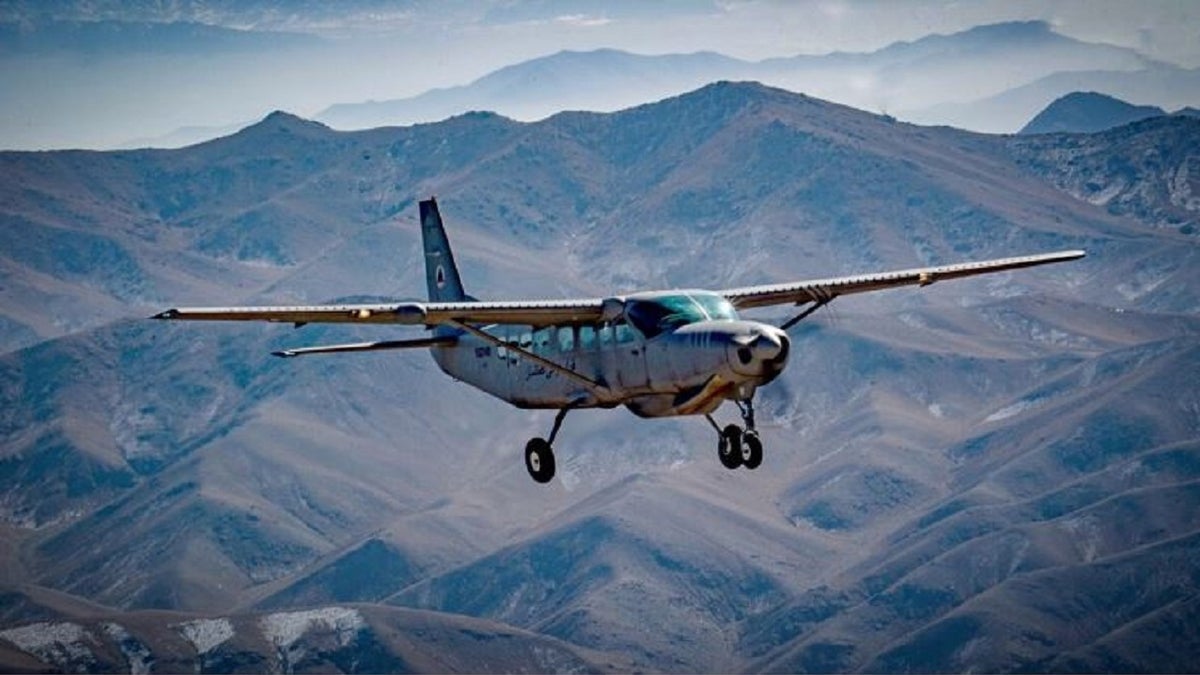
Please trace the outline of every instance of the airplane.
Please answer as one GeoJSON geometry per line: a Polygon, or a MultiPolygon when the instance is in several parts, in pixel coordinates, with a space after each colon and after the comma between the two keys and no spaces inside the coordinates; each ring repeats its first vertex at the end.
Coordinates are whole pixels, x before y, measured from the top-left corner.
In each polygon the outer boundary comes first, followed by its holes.
{"type": "Polygon", "coordinates": [[[1083,258],[1086,251],[1074,250],[896,271],[718,290],[676,289],[632,293],[601,298],[480,301],[465,292],[435,198],[418,202],[429,302],[296,306],[171,308],[150,318],[167,320],[265,321],[303,325],[312,323],[389,324],[423,327],[432,332],[423,338],[294,348],[273,353],[279,357],[416,348],[428,348],[442,372],[520,408],[558,410],[549,435],[528,440],[524,453],[525,468],[536,483],[548,483],[555,475],[553,444],[567,414],[574,409],[625,407],[642,418],[703,415],[717,433],[718,459],[728,469],[759,467],[764,451],[756,426],[753,402],[756,390],[777,378],[787,365],[791,346],[787,330],[840,296],[913,285],[924,287],[936,282],[1083,258]],[[739,311],[776,305],[793,305],[798,312],[779,326],[742,318],[739,311]],[[720,426],[711,415],[727,400],[737,405],[743,423],[720,426]]]}

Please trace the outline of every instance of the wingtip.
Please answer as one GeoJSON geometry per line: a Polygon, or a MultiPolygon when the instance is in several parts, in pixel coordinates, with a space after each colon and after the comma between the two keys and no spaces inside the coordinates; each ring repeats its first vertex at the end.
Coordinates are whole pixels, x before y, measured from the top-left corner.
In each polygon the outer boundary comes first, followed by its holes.
{"type": "Polygon", "coordinates": [[[176,309],[172,308],[158,313],[150,317],[150,319],[161,320],[168,320],[176,318],[180,312],[176,309]]]}
{"type": "Polygon", "coordinates": [[[281,350],[277,351],[271,352],[271,355],[282,358],[289,358],[294,357],[298,355],[295,351],[289,350],[281,350]]]}

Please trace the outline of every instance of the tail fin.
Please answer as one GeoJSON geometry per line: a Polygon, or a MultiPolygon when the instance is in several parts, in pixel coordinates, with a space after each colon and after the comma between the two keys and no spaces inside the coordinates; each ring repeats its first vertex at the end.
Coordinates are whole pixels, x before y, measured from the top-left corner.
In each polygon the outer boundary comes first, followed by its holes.
{"type": "Polygon", "coordinates": [[[461,280],[441,218],[435,199],[431,198],[419,203],[426,270],[428,297],[431,302],[456,302],[470,299],[464,291],[461,280]]]}

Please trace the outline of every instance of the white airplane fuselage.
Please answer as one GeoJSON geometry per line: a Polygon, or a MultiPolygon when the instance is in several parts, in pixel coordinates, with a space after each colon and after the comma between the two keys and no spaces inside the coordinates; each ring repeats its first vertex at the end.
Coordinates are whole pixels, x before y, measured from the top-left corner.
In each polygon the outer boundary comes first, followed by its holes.
{"type": "Polygon", "coordinates": [[[785,333],[772,325],[738,319],[732,308],[715,294],[699,291],[632,294],[623,300],[628,308],[657,308],[663,301],[686,305],[692,315],[656,322],[643,316],[639,322],[623,319],[598,325],[572,325],[541,327],[498,325],[477,328],[492,339],[458,330],[456,344],[431,347],[435,362],[449,375],[521,408],[609,407],[624,405],[639,416],[652,417],[710,413],[726,400],[747,400],[756,388],[771,381],[785,368],[790,344],[785,333]],[[529,354],[578,374],[598,386],[568,376],[552,366],[529,358],[529,354]],[[717,310],[704,310],[703,305],[718,306],[717,310]]]}

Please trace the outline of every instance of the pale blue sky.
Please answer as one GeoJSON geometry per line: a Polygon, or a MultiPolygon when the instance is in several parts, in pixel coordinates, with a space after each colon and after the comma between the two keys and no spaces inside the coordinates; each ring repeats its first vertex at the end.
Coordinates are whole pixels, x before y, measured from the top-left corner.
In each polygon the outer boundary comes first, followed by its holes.
{"type": "Polygon", "coordinates": [[[590,2],[583,0],[406,1],[356,0],[351,2],[192,0],[153,2],[8,0],[0,3],[0,19],[60,18],[195,21],[242,29],[293,31],[321,36],[323,47],[250,53],[213,52],[189,53],[134,52],[119,55],[25,54],[11,47],[0,54],[0,148],[112,147],[135,138],[155,137],[185,126],[219,126],[253,120],[276,108],[311,116],[334,103],[407,97],[431,88],[463,84],[502,66],[565,49],[617,48],[647,54],[710,50],[745,59],[877,49],[891,43],[1003,21],[1035,19],[1048,21],[1059,33],[1084,40],[1135,48],[1148,56],[1191,68],[1200,67],[1200,1],[1046,0],[815,0],[792,2],[741,0],[645,2],[590,2]]]}

